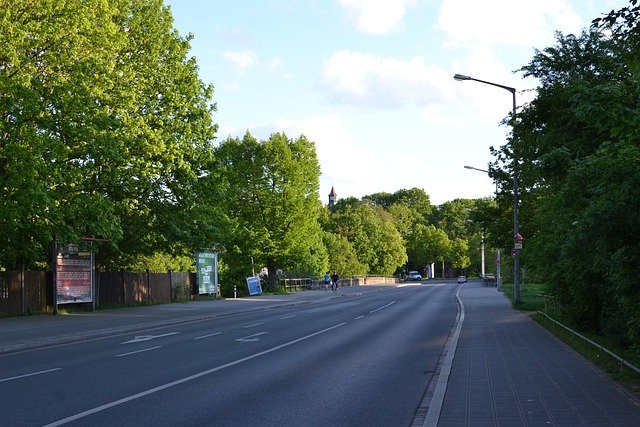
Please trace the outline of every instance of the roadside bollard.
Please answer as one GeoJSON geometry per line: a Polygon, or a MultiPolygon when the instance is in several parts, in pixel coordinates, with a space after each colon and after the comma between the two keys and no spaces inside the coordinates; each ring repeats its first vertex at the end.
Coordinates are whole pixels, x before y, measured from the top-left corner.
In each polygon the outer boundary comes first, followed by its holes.
{"type": "Polygon", "coordinates": [[[234,299],[237,299],[237,294],[236,285],[234,285],[234,299]]]}

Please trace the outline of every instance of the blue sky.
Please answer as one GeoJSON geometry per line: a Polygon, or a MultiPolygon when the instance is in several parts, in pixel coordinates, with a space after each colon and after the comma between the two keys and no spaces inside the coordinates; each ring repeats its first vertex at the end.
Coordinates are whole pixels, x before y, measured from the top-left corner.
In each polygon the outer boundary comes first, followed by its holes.
{"type": "Polygon", "coordinates": [[[499,123],[511,111],[512,99],[508,91],[474,82],[456,82],[451,76],[459,73],[517,88],[517,105],[530,101],[536,82],[513,72],[528,63],[536,50],[553,45],[555,31],[577,34],[603,13],[629,5],[627,0],[202,0],[164,0],[171,7],[176,27],[181,35],[193,34],[191,54],[198,60],[201,80],[215,86],[214,100],[218,107],[213,119],[219,125],[218,140],[250,132],[259,139],[266,139],[273,132],[285,132],[291,139],[303,134],[315,143],[321,168],[320,197],[324,204],[333,184],[339,198],[417,187],[425,190],[435,205],[458,198],[490,197],[496,187],[486,174],[462,168],[467,164],[484,170],[492,159],[488,147],[504,145],[508,129],[499,123]]]}

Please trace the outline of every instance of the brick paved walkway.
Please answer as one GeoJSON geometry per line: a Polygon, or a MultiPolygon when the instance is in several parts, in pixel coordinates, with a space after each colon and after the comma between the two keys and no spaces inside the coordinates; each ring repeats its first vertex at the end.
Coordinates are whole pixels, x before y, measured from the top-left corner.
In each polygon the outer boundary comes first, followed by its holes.
{"type": "Polygon", "coordinates": [[[510,303],[496,288],[484,287],[479,283],[467,283],[459,292],[465,314],[439,418],[439,426],[490,425],[510,426],[527,425],[601,425],[640,426],[640,402],[608,379],[598,370],[526,316],[511,308],[510,303]]]}

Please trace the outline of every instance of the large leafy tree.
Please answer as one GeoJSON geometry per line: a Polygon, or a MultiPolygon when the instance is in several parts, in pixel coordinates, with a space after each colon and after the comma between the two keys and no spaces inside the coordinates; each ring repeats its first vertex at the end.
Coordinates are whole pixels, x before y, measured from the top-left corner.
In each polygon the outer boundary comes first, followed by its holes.
{"type": "Polygon", "coordinates": [[[443,263],[448,258],[451,247],[451,241],[444,231],[432,225],[417,224],[408,235],[407,244],[410,259],[416,260],[415,267],[422,270],[426,265],[438,262],[443,263]]]}
{"type": "Polygon", "coordinates": [[[370,274],[391,275],[407,261],[406,250],[401,236],[396,228],[392,216],[380,206],[374,206],[367,199],[361,202],[339,203],[329,223],[330,231],[345,237],[351,244],[355,250],[359,262],[366,265],[370,274]]]}
{"type": "MultiPolygon", "coordinates": [[[[640,290],[637,286],[637,272],[640,268],[637,243],[640,238],[640,227],[636,212],[638,204],[637,192],[640,137],[640,124],[637,113],[640,96],[638,57],[640,42],[638,20],[638,8],[625,8],[624,13],[613,13],[599,23],[613,26],[603,33],[594,28],[579,35],[557,35],[556,45],[537,52],[530,63],[522,69],[525,75],[540,79],[536,99],[521,110],[515,130],[517,150],[521,157],[520,165],[523,193],[521,214],[527,231],[523,258],[546,282],[570,320],[582,326],[610,334],[624,342],[639,345],[640,317],[640,290]]],[[[506,156],[508,147],[501,152],[506,156]]]]}
{"type": "Polygon", "coordinates": [[[473,225],[470,221],[470,214],[473,210],[475,206],[475,201],[466,199],[458,199],[444,203],[439,206],[434,214],[434,222],[440,228],[444,230],[450,239],[459,238],[467,238],[473,225]]]}
{"type": "Polygon", "coordinates": [[[356,252],[352,244],[344,236],[328,232],[323,232],[323,241],[329,255],[329,267],[328,271],[333,272],[337,272],[342,276],[362,276],[367,274],[368,270],[368,266],[362,263],[358,260],[356,252]]]}
{"type": "Polygon", "coordinates": [[[277,273],[279,269],[317,276],[325,272],[328,267],[328,257],[322,241],[322,234],[318,219],[320,215],[319,188],[319,168],[314,144],[303,136],[292,140],[282,133],[274,133],[267,140],[259,141],[247,132],[243,138],[227,138],[216,150],[216,174],[224,194],[224,206],[233,224],[233,230],[225,244],[229,257],[246,264],[251,257],[258,266],[266,266],[268,273],[268,285],[275,288],[277,282],[277,273]]]}
{"type": "Polygon", "coordinates": [[[215,131],[210,114],[214,107],[211,103],[212,88],[198,80],[196,61],[187,58],[189,39],[180,37],[173,28],[170,11],[158,0],[84,0],[56,1],[0,0],[0,202],[0,260],[8,267],[46,259],[50,241],[73,242],[86,235],[109,239],[109,247],[100,259],[111,266],[125,265],[138,254],[152,254],[162,244],[164,251],[181,250],[193,244],[193,223],[175,214],[181,212],[198,212],[195,208],[199,178],[206,176],[211,160],[210,142],[215,131]]]}
{"type": "Polygon", "coordinates": [[[419,249],[412,246],[416,241],[410,238],[413,229],[417,224],[425,225],[429,224],[433,209],[429,197],[422,189],[413,188],[411,189],[401,189],[392,194],[388,193],[375,193],[364,198],[377,206],[383,207],[386,211],[390,213],[396,228],[402,237],[406,247],[408,258],[406,265],[406,270],[417,269],[421,269],[424,265],[424,259],[418,259],[413,256],[419,249]]]}

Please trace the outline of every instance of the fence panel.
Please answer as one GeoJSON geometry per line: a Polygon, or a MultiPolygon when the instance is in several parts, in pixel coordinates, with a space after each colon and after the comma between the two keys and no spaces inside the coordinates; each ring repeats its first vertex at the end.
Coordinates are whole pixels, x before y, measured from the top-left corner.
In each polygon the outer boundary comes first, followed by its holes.
{"type": "Polygon", "coordinates": [[[47,303],[47,286],[50,281],[50,273],[44,272],[35,272],[25,271],[23,276],[20,271],[5,271],[0,273],[0,312],[5,313],[19,313],[27,311],[38,311],[42,312],[46,311],[47,303]]]}
{"type": "Polygon", "coordinates": [[[99,303],[112,303],[117,304],[125,302],[124,295],[123,276],[123,272],[98,272],[96,275],[98,283],[99,303]]]}
{"type": "Polygon", "coordinates": [[[131,303],[147,301],[148,290],[147,287],[146,273],[133,273],[127,272],[123,273],[124,293],[124,303],[131,303]]]}
{"type": "Polygon", "coordinates": [[[47,307],[47,287],[52,285],[52,275],[50,272],[38,271],[24,271],[25,299],[25,310],[34,310],[40,312],[46,311],[47,307]]]}
{"type": "Polygon", "coordinates": [[[169,303],[171,302],[171,296],[170,279],[168,274],[164,273],[149,273],[150,299],[155,302],[162,304],[169,303]]]}
{"type": "Polygon", "coordinates": [[[4,313],[16,313],[21,311],[20,292],[20,279],[19,272],[6,271],[4,272],[0,272],[0,311],[4,313]]]}

